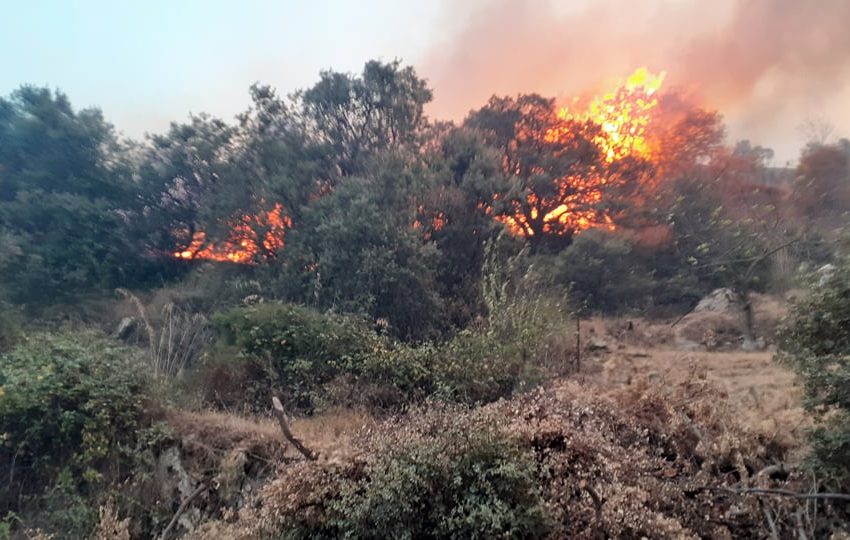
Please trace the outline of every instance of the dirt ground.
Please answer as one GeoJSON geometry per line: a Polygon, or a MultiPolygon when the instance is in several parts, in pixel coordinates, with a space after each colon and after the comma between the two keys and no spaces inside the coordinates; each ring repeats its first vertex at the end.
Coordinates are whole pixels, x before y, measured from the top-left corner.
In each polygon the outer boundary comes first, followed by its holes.
{"type": "Polygon", "coordinates": [[[746,351],[738,349],[713,350],[697,349],[677,343],[675,329],[670,321],[649,322],[638,319],[594,319],[583,325],[582,334],[585,351],[580,379],[587,383],[598,384],[602,390],[613,389],[641,381],[662,385],[677,384],[698,378],[708,380],[724,394],[736,410],[740,420],[747,426],[774,436],[795,446],[802,443],[804,431],[808,425],[801,403],[801,392],[794,374],[786,368],[773,361],[774,351],[772,346],[760,351],[746,351]]]}

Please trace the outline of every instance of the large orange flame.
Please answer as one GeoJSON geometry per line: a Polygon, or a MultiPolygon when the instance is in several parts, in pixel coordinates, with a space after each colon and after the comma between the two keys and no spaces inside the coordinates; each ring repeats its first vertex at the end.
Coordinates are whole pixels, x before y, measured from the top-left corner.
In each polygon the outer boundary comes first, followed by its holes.
{"type": "Polygon", "coordinates": [[[194,232],[190,243],[187,247],[173,253],[176,258],[191,260],[203,260],[249,264],[254,262],[260,257],[267,258],[283,247],[286,230],[291,227],[291,220],[284,212],[283,206],[277,202],[271,210],[254,215],[244,214],[232,224],[227,240],[219,243],[209,242],[205,230],[194,232]]]}
{"type": "Polygon", "coordinates": [[[585,111],[572,111],[567,107],[561,108],[558,113],[561,118],[593,121],[602,129],[595,141],[609,163],[631,156],[649,158],[651,154],[650,146],[647,139],[647,129],[652,119],[653,111],[658,105],[658,93],[666,75],[665,71],[655,76],[647,68],[641,67],[634,71],[616,90],[592,99],[585,111]]]}
{"type": "MultiPolygon", "coordinates": [[[[565,106],[556,111],[559,119],[593,123],[600,128],[593,140],[607,163],[611,164],[629,157],[633,157],[651,161],[656,151],[649,131],[658,103],[658,93],[666,75],[665,71],[655,75],[643,66],[636,70],[614,90],[591,99],[583,109],[579,110],[565,106]]],[[[545,232],[566,231],[578,232],[593,227],[616,228],[611,217],[593,207],[603,199],[603,190],[609,179],[601,174],[594,174],[590,177],[568,177],[561,179],[561,196],[565,203],[550,211],[543,218],[545,232]]],[[[497,217],[515,234],[522,236],[533,236],[534,232],[527,222],[528,218],[536,219],[538,202],[532,193],[527,200],[532,209],[529,217],[521,213],[497,217]]],[[[546,142],[556,142],[569,134],[555,128],[546,133],[546,142]]]]}

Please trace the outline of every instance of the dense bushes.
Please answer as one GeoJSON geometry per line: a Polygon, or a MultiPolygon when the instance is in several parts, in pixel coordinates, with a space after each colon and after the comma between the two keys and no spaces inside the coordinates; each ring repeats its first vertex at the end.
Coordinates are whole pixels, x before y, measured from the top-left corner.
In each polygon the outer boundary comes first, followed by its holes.
{"type": "Polygon", "coordinates": [[[798,372],[803,379],[807,407],[814,411],[819,422],[812,434],[814,458],[820,471],[838,479],[846,485],[850,485],[850,260],[845,260],[832,275],[821,276],[811,287],[807,296],[792,303],[791,309],[779,333],[780,352],[778,357],[798,372]]]}
{"type": "Polygon", "coordinates": [[[592,311],[611,312],[657,308],[690,308],[704,295],[717,288],[728,287],[742,294],[766,289],[771,279],[771,254],[776,254],[784,243],[792,244],[793,231],[778,229],[781,218],[773,208],[762,209],[756,205],[745,210],[734,210],[726,206],[722,187],[692,179],[684,179],[672,183],[656,203],[657,207],[651,210],[653,225],[618,229],[614,231],[596,230],[585,231],[568,247],[547,261],[549,273],[556,282],[570,287],[573,302],[592,311]]]}
{"type": "Polygon", "coordinates": [[[277,303],[238,308],[217,315],[212,319],[219,333],[218,349],[201,369],[208,401],[229,407],[242,406],[264,411],[268,409],[270,394],[278,391],[289,409],[295,412],[310,412],[326,406],[361,406],[377,411],[398,410],[429,395],[469,404],[488,402],[504,397],[539,380],[544,369],[554,367],[560,370],[567,362],[566,344],[568,333],[565,313],[557,302],[538,297],[529,297],[518,300],[501,299],[492,303],[490,317],[476,326],[460,332],[446,342],[411,345],[394,341],[355,318],[319,312],[307,307],[277,303]]]}
{"type": "MultiPolygon", "coordinates": [[[[192,539],[267,538],[712,538],[751,537],[765,528],[759,498],[722,491],[736,485],[737,476],[785,459],[785,448],[739,427],[714,391],[702,384],[652,390],[638,384],[604,398],[596,389],[567,384],[557,392],[534,392],[471,410],[436,404],[411,410],[407,416],[379,424],[361,435],[342,459],[301,462],[284,467],[234,522],[211,523],[192,534],[192,539]]],[[[764,477],[758,485],[799,490],[799,484],[764,477]]],[[[796,530],[793,520],[777,520],[778,536],[784,537],[796,530]]],[[[795,501],[785,498],[774,502],[777,512],[797,511],[795,501]]]]}
{"type": "MultiPolygon", "coordinates": [[[[332,527],[329,536],[413,538],[424,537],[448,538],[539,537],[547,532],[549,524],[536,479],[536,469],[532,454],[521,449],[490,426],[463,420],[455,421],[432,411],[421,425],[409,425],[374,442],[373,453],[378,457],[361,478],[341,483],[339,499],[330,504],[329,521],[332,527]]],[[[286,530],[284,536],[313,537],[315,530],[286,530]]]]}
{"type": "Polygon", "coordinates": [[[279,303],[267,303],[252,307],[238,308],[218,314],[212,320],[220,335],[220,350],[217,356],[239,364],[250,374],[250,382],[254,387],[247,397],[254,397],[255,405],[264,409],[268,407],[271,392],[277,391],[291,409],[308,412],[321,403],[323,386],[343,374],[359,372],[369,355],[381,355],[388,346],[387,342],[358,319],[332,314],[324,314],[306,307],[279,303]]]}
{"type": "Polygon", "coordinates": [[[581,235],[567,248],[555,257],[552,270],[556,280],[570,287],[572,301],[580,306],[602,311],[614,311],[641,306],[649,301],[656,286],[651,270],[636,252],[634,244],[624,235],[600,230],[592,230],[581,235]]]}
{"type": "Polygon", "coordinates": [[[323,470],[305,466],[290,472],[290,479],[284,484],[275,482],[265,490],[274,501],[278,518],[269,523],[263,518],[252,520],[251,529],[268,528],[266,533],[278,538],[517,538],[545,536],[553,524],[543,503],[534,454],[503,434],[487,419],[457,410],[438,407],[417,411],[414,416],[391,423],[370,436],[363,450],[370,456],[363,466],[347,466],[323,470]]]}
{"type": "Polygon", "coordinates": [[[0,294],[34,311],[62,300],[74,300],[85,294],[121,284],[139,283],[157,274],[160,269],[145,260],[129,229],[130,218],[137,199],[130,164],[114,130],[97,109],[74,110],[65,94],[45,88],[23,86],[6,98],[0,97],[0,200],[0,294]]]}
{"type": "Polygon", "coordinates": [[[287,249],[281,256],[281,274],[276,276],[278,296],[326,309],[358,314],[385,321],[390,334],[408,341],[420,341],[437,336],[446,325],[442,317],[442,301],[435,287],[435,272],[440,263],[440,256],[432,243],[423,241],[421,233],[410,225],[416,219],[415,208],[410,202],[425,180],[422,168],[398,155],[392,154],[374,160],[371,176],[349,180],[327,195],[306,206],[303,224],[287,238],[287,249]]]}
{"type": "MultiPolygon", "coordinates": [[[[0,514],[36,505],[45,497],[52,498],[48,505],[58,512],[71,501],[80,501],[84,495],[96,493],[97,488],[108,482],[123,480],[129,472],[137,442],[146,425],[145,402],[148,396],[145,377],[129,351],[98,335],[89,332],[57,335],[41,334],[30,336],[0,358],[0,474],[8,484],[0,497],[0,514]]],[[[81,517],[70,510],[67,516],[56,518],[66,524],[81,517]]]]}
{"type": "Polygon", "coordinates": [[[6,304],[0,302],[0,354],[9,349],[16,343],[20,336],[20,322],[15,312],[6,304]]]}

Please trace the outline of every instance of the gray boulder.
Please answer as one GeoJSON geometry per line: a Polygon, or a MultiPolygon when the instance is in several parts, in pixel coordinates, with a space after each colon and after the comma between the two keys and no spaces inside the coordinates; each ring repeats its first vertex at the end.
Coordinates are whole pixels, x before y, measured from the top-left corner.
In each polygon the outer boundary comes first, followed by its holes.
{"type": "Polygon", "coordinates": [[[703,298],[699,302],[693,311],[698,312],[727,313],[741,311],[742,305],[739,297],[730,288],[721,288],[715,290],[703,298]]]}

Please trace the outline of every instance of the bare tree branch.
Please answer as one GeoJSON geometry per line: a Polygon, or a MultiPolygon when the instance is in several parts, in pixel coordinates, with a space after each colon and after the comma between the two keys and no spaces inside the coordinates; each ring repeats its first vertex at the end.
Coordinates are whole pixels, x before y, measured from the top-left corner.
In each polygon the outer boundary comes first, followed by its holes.
{"type": "Polygon", "coordinates": [[[186,510],[191,502],[207,488],[206,484],[202,483],[188,496],[183,500],[171,520],[162,533],[159,540],[165,540],[177,523],[179,518],[186,510]]]}
{"type": "Polygon", "coordinates": [[[309,461],[313,461],[317,459],[317,454],[312,451],[305,446],[298,439],[294,437],[288,425],[286,418],[285,411],[281,402],[277,396],[272,397],[273,409],[273,413],[277,419],[284,437],[309,461]]]}

